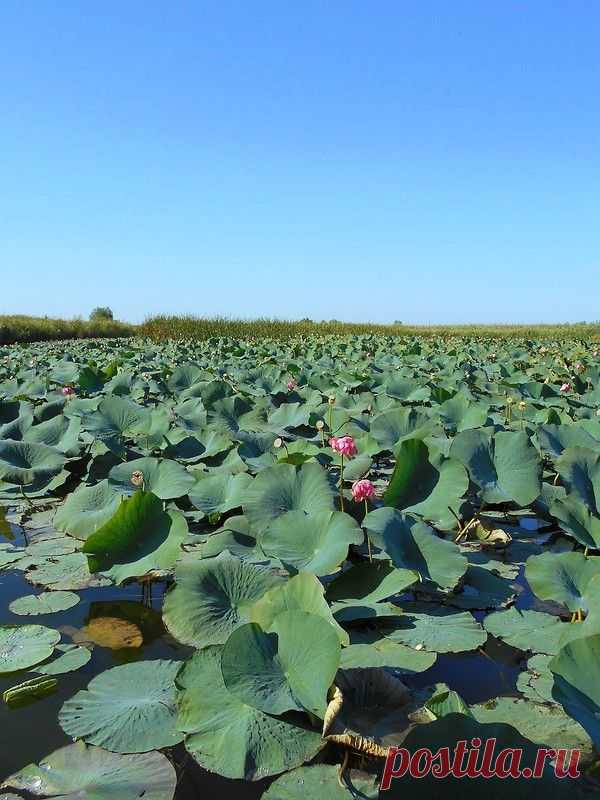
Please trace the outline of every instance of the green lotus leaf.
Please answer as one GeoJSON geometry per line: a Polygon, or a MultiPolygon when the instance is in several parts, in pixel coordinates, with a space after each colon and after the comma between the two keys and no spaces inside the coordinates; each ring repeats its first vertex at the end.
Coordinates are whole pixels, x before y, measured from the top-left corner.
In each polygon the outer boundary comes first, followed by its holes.
{"type": "Polygon", "coordinates": [[[164,512],[162,503],[155,494],[145,491],[139,491],[122,502],[111,519],[87,538],[81,551],[88,554],[90,572],[107,572],[120,581],[128,577],[139,576],[153,570],[168,569],[173,566],[180,552],[179,546],[187,533],[187,524],[184,517],[178,512],[164,512]]]}
{"type": "Polygon", "coordinates": [[[458,713],[471,716],[471,712],[468,706],[459,694],[451,689],[444,683],[438,683],[432,688],[433,694],[425,701],[425,708],[433,714],[434,718],[441,718],[449,714],[458,713]]]}
{"type": "Polygon", "coordinates": [[[49,658],[60,638],[60,632],[41,625],[32,625],[28,624],[19,626],[9,625],[0,625],[0,674],[25,669],[49,658]]]}
{"type": "Polygon", "coordinates": [[[166,756],[156,752],[139,755],[118,755],[97,747],[87,746],[82,742],[76,742],[53,752],[42,760],[39,766],[32,764],[7,778],[3,786],[26,791],[37,797],[51,797],[57,800],[131,800],[142,797],[146,800],[172,800],[177,782],[175,770],[166,756]]]}
{"type": "Polygon", "coordinates": [[[598,447],[598,443],[579,421],[568,425],[558,424],[560,425],[540,425],[536,432],[536,437],[541,451],[549,455],[555,459],[562,455],[563,451],[568,448],[583,448],[592,450],[598,447]]]}
{"type": "Polygon", "coordinates": [[[528,659],[527,664],[527,669],[519,673],[516,686],[519,691],[529,699],[538,703],[556,703],[552,695],[554,679],[549,667],[552,656],[541,654],[537,654],[528,659]]]}
{"type": "Polygon", "coordinates": [[[418,439],[405,439],[396,451],[396,462],[395,469],[384,497],[385,504],[421,517],[442,529],[451,529],[456,526],[456,519],[449,509],[458,509],[462,497],[468,489],[469,481],[465,468],[457,461],[445,458],[438,453],[433,455],[425,443],[418,439]]]}
{"type": "Polygon", "coordinates": [[[597,670],[600,657],[600,633],[576,639],[564,645],[548,665],[555,677],[553,696],[571,717],[579,722],[587,732],[598,749],[600,742],[600,689],[597,678],[597,670]]]}
{"type": "Polygon", "coordinates": [[[0,480],[21,487],[35,486],[36,490],[47,484],[62,472],[65,461],[64,454],[47,445],[6,439],[0,441],[0,480]]]}
{"type": "Polygon", "coordinates": [[[215,431],[208,430],[192,435],[185,435],[182,430],[180,438],[172,432],[169,436],[169,440],[175,443],[167,450],[167,455],[181,462],[194,463],[214,457],[227,451],[232,447],[233,442],[230,436],[215,431]]]}
{"type": "Polygon", "coordinates": [[[584,603],[584,594],[591,579],[600,573],[600,557],[586,557],[580,552],[568,552],[558,553],[546,552],[529,558],[526,565],[525,576],[536,596],[542,600],[551,600],[564,605],[573,612],[579,609],[588,610],[584,603]]]}
{"type": "Polygon", "coordinates": [[[222,656],[222,673],[225,687],[243,702],[266,713],[279,715],[292,710],[305,710],[323,718],[327,705],[327,694],[337,671],[340,660],[340,643],[336,632],[328,621],[319,616],[294,610],[278,613],[267,633],[256,623],[246,624],[233,631],[224,646],[222,656]]]}
{"type": "Polygon", "coordinates": [[[440,404],[439,411],[442,422],[447,429],[454,432],[460,432],[465,430],[479,428],[485,426],[489,412],[489,405],[484,403],[473,403],[465,394],[459,393],[453,397],[446,400],[440,404]]]}
{"type": "Polygon", "coordinates": [[[64,703],[59,713],[59,724],[68,735],[117,753],[140,753],[176,745],[184,736],[175,727],[176,714],[175,701],[176,691],[174,681],[182,663],[169,660],[153,660],[121,665],[104,671],[90,681],[86,690],[80,691],[64,703]]]}
{"type": "Polygon", "coordinates": [[[172,460],[159,460],[154,458],[146,457],[117,465],[111,469],[108,477],[109,483],[116,491],[125,494],[133,494],[136,490],[136,486],[131,482],[133,472],[141,472],[144,482],[143,487],[147,492],[151,492],[163,500],[182,497],[187,494],[194,485],[194,478],[183,466],[172,460]]]}
{"type": "Polygon", "coordinates": [[[472,480],[480,489],[482,500],[486,503],[498,503],[513,502],[522,507],[529,505],[538,497],[541,491],[541,463],[538,453],[530,443],[527,434],[523,431],[516,432],[502,431],[492,437],[488,431],[481,429],[464,431],[458,434],[453,441],[450,450],[450,457],[458,460],[466,467],[472,480]]]}
{"type": "Polygon", "coordinates": [[[514,599],[516,592],[515,585],[508,582],[505,578],[495,574],[491,569],[470,564],[457,590],[448,594],[446,600],[447,604],[458,608],[469,609],[490,609],[506,605],[514,599]]]}
{"type": "Polygon", "coordinates": [[[340,667],[344,669],[367,668],[382,668],[393,669],[406,674],[412,674],[422,672],[430,668],[435,662],[437,658],[437,653],[423,650],[416,650],[412,647],[393,641],[377,631],[356,629],[352,633],[350,646],[342,648],[340,667]]]}
{"type": "Polygon", "coordinates": [[[276,434],[270,432],[264,433],[256,433],[240,431],[235,436],[241,443],[238,449],[239,456],[253,469],[258,470],[275,465],[275,453],[273,449],[273,444],[277,437],[276,434]]]}
{"type": "Polygon", "coordinates": [[[75,606],[79,601],[79,596],[73,592],[63,591],[56,591],[52,592],[46,592],[36,595],[29,595],[18,598],[12,601],[9,605],[9,609],[13,614],[22,615],[35,615],[55,613],[66,610],[75,606]]]}
{"type": "Polygon", "coordinates": [[[124,440],[132,437],[146,430],[150,425],[150,413],[148,409],[141,406],[129,399],[114,395],[103,398],[96,409],[84,415],[82,421],[82,426],[96,438],[105,443],[107,447],[120,455],[124,454],[124,440]]]}
{"type": "Polygon", "coordinates": [[[453,588],[466,570],[468,562],[454,543],[438,537],[434,530],[426,524],[390,508],[381,508],[369,513],[362,522],[374,542],[388,553],[396,567],[415,571],[424,579],[430,580],[444,588],[453,588]]]}
{"type": "Polygon", "coordinates": [[[524,737],[539,745],[559,749],[559,748],[578,749],[584,759],[591,755],[592,748],[590,739],[584,729],[573,719],[566,714],[560,706],[550,705],[509,697],[498,697],[491,701],[471,707],[472,715],[480,722],[485,723],[500,722],[515,726],[524,737]]]}
{"type": "Polygon", "coordinates": [[[386,380],[383,386],[386,394],[390,397],[407,402],[426,402],[429,398],[431,389],[427,386],[420,386],[417,381],[401,377],[394,376],[386,380]]]}
{"type": "Polygon", "coordinates": [[[23,557],[25,552],[23,548],[14,547],[14,546],[8,543],[4,543],[0,542],[0,569],[16,562],[23,557]]]}
{"type": "Polygon", "coordinates": [[[313,758],[322,746],[320,731],[311,730],[302,716],[288,715],[284,718],[271,716],[242,702],[224,686],[221,668],[222,646],[215,646],[197,652],[184,665],[177,678],[177,683],[180,689],[178,704],[178,728],[186,733],[185,746],[197,762],[206,769],[234,779],[257,780],[294,768],[313,758]]]}
{"type": "Polygon", "coordinates": [[[458,612],[436,605],[424,603],[404,603],[402,609],[402,616],[392,619],[388,618],[382,621],[380,628],[383,634],[393,641],[415,648],[437,653],[462,652],[474,650],[482,646],[487,638],[486,632],[469,612],[458,612]]]}
{"type": "Polygon", "coordinates": [[[600,453],[584,448],[574,447],[566,450],[556,462],[557,468],[568,493],[574,495],[596,516],[600,516],[600,453]]]}
{"type": "Polygon", "coordinates": [[[108,579],[95,575],[90,572],[86,555],[79,552],[64,555],[59,558],[52,557],[35,563],[34,567],[26,572],[25,577],[31,584],[44,586],[54,591],[60,590],[73,591],[94,587],[104,586],[110,583],[108,579]]]}
{"type": "Polygon", "coordinates": [[[56,528],[78,539],[85,539],[108,521],[117,511],[122,497],[109,485],[108,481],[104,480],[92,486],[83,486],[74,492],[68,495],[64,503],[58,508],[54,517],[53,523],[56,528]]]}
{"type": "Polygon", "coordinates": [[[198,432],[206,426],[207,420],[207,412],[203,402],[200,398],[190,398],[177,405],[173,409],[178,425],[186,431],[194,432],[198,432]]]}
{"type": "Polygon", "coordinates": [[[343,572],[327,585],[326,597],[329,602],[341,601],[365,604],[376,603],[403,592],[418,581],[418,573],[410,569],[397,569],[382,561],[374,561],[354,565],[343,572]]]}
{"type": "Polygon", "coordinates": [[[550,515],[560,522],[560,527],[585,547],[600,548],[600,517],[595,514],[579,499],[575,493],[566,496],[557,494],[551,496],[551,503],[549,509],[550,515]]]}
{"type": "Polygon", "coordinates": [[[392,450],[401,443],[404,439],[411,438],[423,439],[431,435],[438,426],[438,422],[413,408],[395,408],[384,412],[374,417],[370,429],[371,435],[380,445],[383,449],[392,450]]]}
{"type": "Polygon", "coordinates": [[[45,675],[52,676],[74,671],[80,668],[89,662],[91,658],[91,652],[87,647],[83,647],[75,644],[70,644],[62,645],[60,644],[56,646],[54,656],[51,660],[35,666],[32,671],[45,675]]]}
{"type": "Polygon", "coordinates": [[[258,542],[264,553],[280,560],[287,570],[291,572],[307,571],[319,575],[327,575],[335,571],[347,556],[349,546],[362,544],[364,537],[362,531],[354,519],[347,514],[340,512],[325,511],[308,514],[302,511],[290,511],[279,516],[258,536],[258,542]]]}
{"type": "Polygon", "coordinates": [[[163,618],[168,629],[180,642],[200,648],[213,644],[223,644],[232,631],[249,620],[250,610],[254,603],[269,590],[282,582],[282,578],[276,577],[266,569],[241,561],[226,552],[216,558],[200,561],[181,562],[176,571],[176,583],[172,590],[166,595],[163,608],[163,618]]]}
{"type": "Polygon", "coordinates": [[[340,785],[339,766],[324,764],[316,764],[311,766],[301,767],[278,777],[262,796],[263,800],[328,800],[350,800],[350,798],[359,798],[363,800],[377,800],[379,793],[379,782],[376,776],[355,772],[344,772],[344,781],[348,786],[340,785]]]}
{"type": "Polygon", "coordinates": [[[247,518],[242,515],[228,518],[225,522],[224,526],[213,534],[198,548],[202,558],[209,558],[217,556],[226,550],[231,554],[245,560],[265,561],[265,556],[256,549],[256,538],[249,528],[247,518]]]}
{"type": "Polygon", "coordinates": [[[294,403],[283,403],[274,411],[269,415],[268,420],[269,430],[279,433],[284,433],[286,430],[308,425],[310,414],[310,409],[305,405],[296,402],[294,403]]]}
{"type": "Polygon", "coordinates": [[[247,490],[243,508],[252,526],[259,532],[263,530],[275,519],[288,511],[301,511],[312,514],[322,511],[332,511],[334,504],[334,493],[325,471],[318,463],[310,462],[298,468],[288,464],[279,464],[261,471],[247,490]]]}
{"type": "Polygon", "coordinates": [[[231,475],[223,473],[207,477],[201,476],[189,491],[189,496],[192,503],[196,508],[208,515],[215,513],[224,514],[236,508],[241,507],[242,503],[247,495],[248,488],[252,482],[252,478],[246,473],[231,475]]]}
{"type": "Polygon", "coordinates": [[[349,644],[348,634],[338,625],[333,616],[331,610],[324,597],[324,587],[314,575],[307,572],[300,572],[285,582],[270,589],[248,610],[249,621],[258,623],[263,630],[269,632],[274,621],[281,612],[288,611],[301,611],[319,616],[328,621],[334,628],[342,645],[349,644]]]}
{"type": "Polygon", "coordinates": [[[355,622],[361,620],[372,620],[382,617],[395,617],[402,613],[401,608],[391,602],[377,602],[354,600],[334,602],[331,607],[334,618],[337,622],[344,623],[355,622]]]}
{"type": "Polygon", "coordinates": [[[68,456],[74,456],[78,455],[80,447],[78,442],[81,425],[79,417],[69,419],[60,414],[29,428],[23,437],[23,441],[42,444],[49,446],[68,456]]]}
{"type": "Polygon", "coordinates": [[[558,617],[545,613],[532,610],[520,611],[514,607],[504,611],[495,612],[485,617],[484,626],[489,634],[504,641],[515,648],[536,653],[553,654],[557,653],[563,636],[566,631],[566,627],[558,617]]]}

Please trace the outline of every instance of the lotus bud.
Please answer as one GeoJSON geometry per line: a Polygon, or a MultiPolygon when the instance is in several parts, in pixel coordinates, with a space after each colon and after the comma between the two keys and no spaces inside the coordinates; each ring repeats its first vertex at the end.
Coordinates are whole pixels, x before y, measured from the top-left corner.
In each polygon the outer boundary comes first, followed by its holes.
{"type": "Polygon", "coordinates": [[[283,445],[283,438],[279,437],[275,439],[273,443],[273,447],[277,449],[281,448],[283,445]]]}
{"type": "Polygon", "coordinates": [[[131,475],[131,482],[134,486],[138,487],[143,486],[144,482],[144,477],[143,472],[138,470],[134,470],[131,475]]]}
{"type": "Polygon", "coordinates": [[[331,395],[330,397],[329,395],[328,401],[329,405],[333,405],[335,403],[336,399],[335,395],[331,395]]]}
{"type": "Polygon", "coordinates": [[[585,368],[584,364],[581,362],[577,362],[574,367],[577,372],[580,372],[584,370],[585,368]]]}
{"type": "Polygon", "coordinates": [[[526,408],[526,404],[524,401],[520,401],[518,405],[520,411],[523,412],[524,412],[526,408]]]}
{"type": "Polygon", "coordinates": [[[297,383],[294,379],[290,379],[287,383],[287,390],[292,391],[296,389],[298,384],[297,383]]]}
{"type": "Polygon", "coordinates": [[[75,393],[75,389],[69,386],[66,386],[62,388],[62,395],[68,398],[72,397],[75,393]]]}
{"type": "Polygon", "coordinates": [[[322,431],[324,429],[325,425],[324,421],[320,419],[315,423],[316,430],[322,431]]]}
{"type": "Polygon", "coordinates": [[[568,382],[566,382],[561,385],[560,390],[561,393],[568,393],[572,391],[572,385],[568,382]]]}

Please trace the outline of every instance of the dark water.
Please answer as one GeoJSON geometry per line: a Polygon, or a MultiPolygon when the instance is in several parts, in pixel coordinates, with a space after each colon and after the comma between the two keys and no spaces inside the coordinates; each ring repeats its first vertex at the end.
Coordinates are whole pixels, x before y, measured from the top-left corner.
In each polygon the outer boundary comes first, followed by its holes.
{"type": "MultiPolygon", "coordinates": [[[[74,608],[58,613],[28,617],[13,615],[7,607],[14,598],[39,591],[28,583],[20,572],[6,569],[0,572],[0,623],[20,624],[31,623],[61,629],[64,641],[69,642],[72,634],[95,619],[103,617],[115,618],[137,626],[144,639],[140,647],[115,650],[95,644],[88,664],[78,670],[58,676],[58,688],[53,694],[21,708],[10,708],[0,700],[0,725],[2,745],[0,749],[0,778],[4,778],[29,763],[36,762],[54,750],[71,742],[57,723],[58,713],[63,702],[88,684],[91,678],[108,668],[135,660],[168,659],[185,660],[192,650],[174,641],[162,625],[161,610],[165,584],[154,583],[151,598],[143,597],[141,585],[134,583],[122,588],[113,586],[79,591],[80,601],[74,608]]],[[[468,703],[480,702],[496,696],[514,693],[517,676],[522,666],[522,654],[490,637],[482,652],[441,655],[429,670],[405,680],[410,686],[421,687],[443,681],[460,693],[468,703]]],[[[222,778],[207,772],[187,756],[182,745],[170,752],[178,772],[177,800],[196,800],[200,797],[247,800],[261,797],[269,782],[249,783],[222,778]]],[[[24,672],[0,676],[0,692],[34,675],[24,672]]],[[[22,533],[12,525],[13,544],[21,544],[22,533]]],[[[531,598],[524,593],[519,600],[520,607],[529,607],[531,598]]],[[[0,541],[5,539],[0,531],[0,541]]]]}

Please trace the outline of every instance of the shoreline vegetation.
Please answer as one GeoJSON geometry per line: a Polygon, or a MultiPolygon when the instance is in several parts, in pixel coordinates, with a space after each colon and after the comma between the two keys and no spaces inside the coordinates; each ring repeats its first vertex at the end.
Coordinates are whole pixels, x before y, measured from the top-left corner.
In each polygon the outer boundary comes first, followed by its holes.
{"type": "Polygon", "coordinates": [[[426,336],[478,338],[504,338],[508,337],[562,339],[590,341],[600,341],[600,323],[529,324],[517,325],[508,324],[420,325],[361,323],[348,323],[335,320],[317,322],[306,319],[296,321],[262,318],[249,320],[223,317],[203,317],[188,315],[157,315],[148,317],[140,326],[114,320],[85,320],[78,318],[69,320],[21,315],[0,315],[0,345],[41,341],[93,338],[117,338],[137,335],[159,341],[171,339],[200,341],[215,337],[222,338],[252,339],[256,338],[281,339],[314,335],[332,336],[341,335],[426,336]]]}
{"type": "Polygon", "coordinates": [[[105,338],[116,338],[136,335],[136,326],[113,320],[85,320],[78,318],[68,320],[24,315],[0,315],[0,345],[58,340],[105,338]]]}

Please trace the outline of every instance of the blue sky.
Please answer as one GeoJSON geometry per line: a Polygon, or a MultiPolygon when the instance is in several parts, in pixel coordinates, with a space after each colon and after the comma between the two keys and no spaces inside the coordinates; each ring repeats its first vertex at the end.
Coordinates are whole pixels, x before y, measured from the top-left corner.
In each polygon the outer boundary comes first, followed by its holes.
{"type": "Polygon", "coordinates": [[[570,321],[600,319],[600,4],[591,2],[423,0],[304,0],[296,3],[267,0],[172,1],[4,0],[0,18],[0,228],[1,312],[86,316],[94,305],[109,305],[118,317],[136,322],[153,312],[325,318],[421,323],[570,321]]]}

